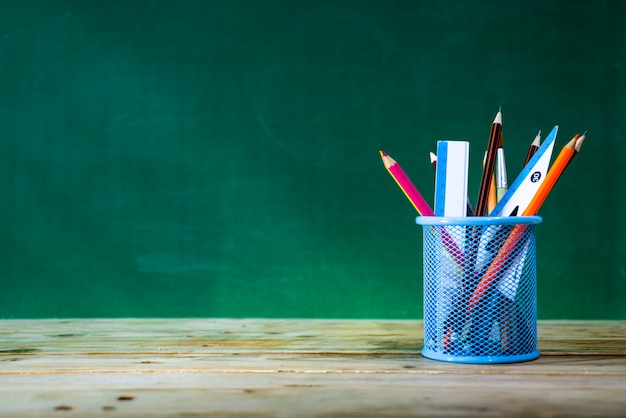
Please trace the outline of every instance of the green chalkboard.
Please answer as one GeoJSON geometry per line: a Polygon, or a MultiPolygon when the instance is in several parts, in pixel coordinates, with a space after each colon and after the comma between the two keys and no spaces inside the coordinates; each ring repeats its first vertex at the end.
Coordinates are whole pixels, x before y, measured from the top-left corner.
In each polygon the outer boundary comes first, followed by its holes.
{"type": "Polygon", "coordinates": [[[200,0],[168,1],[0,0],[0,318],[79,317],[252,317],[420,318],[422,314],[421,229],[414,223],[415,213],[383,167],[378,152],[381,148],[398,160],[430,202],[434,175],[428,158],[438,139],[468,139],[471,143],[470,195],[477,195],[482,157],[495,111],[502,105],[509,176],[520,171],[527,147],[537,131],[560,126],[557,150],[575,133],[590,130],[584,147],[541,210],[544,221],[537,229],[539,318],[626,318],[626,285],[624,207],[626,4],[612,1],[358,1],[200,0]]]}

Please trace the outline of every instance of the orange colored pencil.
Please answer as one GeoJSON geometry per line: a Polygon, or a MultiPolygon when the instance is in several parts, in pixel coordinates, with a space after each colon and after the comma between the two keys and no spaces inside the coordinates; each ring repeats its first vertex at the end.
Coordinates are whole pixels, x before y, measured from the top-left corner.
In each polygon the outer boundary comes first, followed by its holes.
{"type": "Polygon", "coordinates": [[[571,160],[576,155],[576,144],[579,137],[577,133],[563,148],[548,171],[545,179],[535,194],[528,206],[524,211],[522,216],[535,216],[549,194],[571,160]]]}
{"type": "Polygon", "coordinates": [[[572,161],[576,156],[580,150],[588,132],[589,131],[585,131],[576,141],[574,154],[570,160],[569,159],[568,165],[571,164],[572,161]]]}
{"type": "MultiPolygon", "coordinates": [[[[509,260],[519,241],[522,238],[527,227],[525,224],[515,225],[505,242],[476,287],[468,302],[467,313],[468,317],[472,313],[492,283],[499,277],[502,266],[509,260]]],[[[575,135],[563,148],[550,168],[544,181],[529,204],[528,208],[524,211],[523,216],[534,216],[547,196],[554,186],[568,164],[580,149],[585,138],[586,131],[582,136],[575,135]],[[543,186],[548,182],[548,186],[543,186]]]]}
{"type": "Polygon", "coordinates": [[[586,135],[588,131],[585,131],[576,141],[575,150],[576,154],[579,152],[586,137],[586,135]]]}
{"type": "Polygon", "coordinates": [[[476,287],[468,302],[467,313],[469,317],[495,279],[500,277],[503,268],[507,260],[511,260],[511,256],[515,252],[516,246],[523,236],[528,225],[524,224],[519,224],[514,226],[506,240],[476,287]]]}

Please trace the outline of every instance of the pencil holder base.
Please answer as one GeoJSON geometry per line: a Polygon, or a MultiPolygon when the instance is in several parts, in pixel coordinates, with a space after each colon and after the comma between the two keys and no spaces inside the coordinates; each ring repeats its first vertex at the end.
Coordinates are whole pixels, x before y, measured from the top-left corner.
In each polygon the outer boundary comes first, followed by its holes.
{"type": "Polygon", "coordinates": [[[422,351],[422,355],[427,358],[438,361],[468,364],[495,364],[514,363],[530,361],[537,359],[541,353],[537,350],[528,354],[518,355],[488,356],[460,356],[444,354],[424,348],[422,351]]]}

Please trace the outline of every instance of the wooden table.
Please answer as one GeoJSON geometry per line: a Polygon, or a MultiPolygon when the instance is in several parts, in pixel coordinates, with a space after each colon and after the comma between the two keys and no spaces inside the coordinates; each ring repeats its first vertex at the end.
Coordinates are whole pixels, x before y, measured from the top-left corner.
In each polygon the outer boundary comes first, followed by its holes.
{"type": "Polygon", "coordinates": [[[534,416],[557,417],[596,416],[626,416],[626,322],[539,322],[541,358],[532,362],[503,365],[463,365],[428,360],[421,356],[422,323],[417,321],[341,320],[187,319],[111,319],[103,320],[0,320],[0,416],[143,416],[280,417],[307,416],[327,417],[482,416],[534,416]]]}

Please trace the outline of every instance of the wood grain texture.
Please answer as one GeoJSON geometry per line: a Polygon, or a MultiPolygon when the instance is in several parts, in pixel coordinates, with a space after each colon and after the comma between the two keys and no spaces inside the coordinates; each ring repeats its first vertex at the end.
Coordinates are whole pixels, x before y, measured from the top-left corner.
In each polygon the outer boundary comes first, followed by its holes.
{"type": "Polygon", "coordinates": [[[421,357],[422,322],[416,321],[376,321],[227,319],[110,319],[106,320],[30,320],[0,321],[0,416],[194,416],[241,416],[245,417],[336,416],[343,417],[400,416],[623,416],[626,410],[626,321],[546,321],[539,324],[540,359],[528,363],[496,365],[463,365],[433,361],[421,357]]]}

